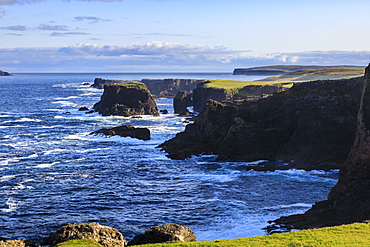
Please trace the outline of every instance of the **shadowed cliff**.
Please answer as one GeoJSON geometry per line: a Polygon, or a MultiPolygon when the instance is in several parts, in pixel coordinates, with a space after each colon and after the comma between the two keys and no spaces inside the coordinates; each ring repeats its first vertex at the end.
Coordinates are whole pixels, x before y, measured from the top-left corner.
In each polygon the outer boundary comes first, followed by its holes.
{"type": "Polygon", "coordinates": [[[354,143],[346,161],[340,171],[338,183],[332,189],[328,196],[328,200],[316,203],[313,207],[304,214],[300,215],[295,215],[284,217],[274,221],[277,226],[289,228],[308,228],[337,225],[341,224],[364,221],[370,219],[370,133],[370,65],[366,69],[360,108],[358,114],[357,129],[354,143]]]}

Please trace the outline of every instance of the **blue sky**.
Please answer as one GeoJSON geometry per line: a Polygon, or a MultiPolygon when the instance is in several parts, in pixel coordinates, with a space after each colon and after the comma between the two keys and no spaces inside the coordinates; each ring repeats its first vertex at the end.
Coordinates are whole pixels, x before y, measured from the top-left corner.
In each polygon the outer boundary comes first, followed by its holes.
{"type": "Polygon", "coordinates": [[[370,61],[370,1],[366,0],[345,1],[341,0],[211,0],[207,1],[203,0],[0,0],[0,69],[11,72],[184,72],[232,72],[233,68],[280,64],[321,65],[367,65],[370,61]]]}

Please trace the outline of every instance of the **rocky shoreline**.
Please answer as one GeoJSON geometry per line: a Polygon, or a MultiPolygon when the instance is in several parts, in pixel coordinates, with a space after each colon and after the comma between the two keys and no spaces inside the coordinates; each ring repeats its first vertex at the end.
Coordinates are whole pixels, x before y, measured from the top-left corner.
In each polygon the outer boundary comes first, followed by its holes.
{"type": "MultiPolygon", "coordinates": [[[[42,247],[52,247],[64,242],[71,240],[84,239],[91,239],[105,247],[122,247],[146,244],[170,242],[172,241],[189,242],[196,241],[196,237],[193,231],[184,225],[172,224],[166,224],[152,227],[144,233],[134,237],[131,241],[127,242],[123,235],[116,229],[96,223],[79,223],[77,224],[70,224],[62,227],[47,237],[37,246],[42,247]]],[[[0,241],[0,247],[35,247],[36,245],[34,241],[30,240],[8,240],[6,241],[0,241]]]]}

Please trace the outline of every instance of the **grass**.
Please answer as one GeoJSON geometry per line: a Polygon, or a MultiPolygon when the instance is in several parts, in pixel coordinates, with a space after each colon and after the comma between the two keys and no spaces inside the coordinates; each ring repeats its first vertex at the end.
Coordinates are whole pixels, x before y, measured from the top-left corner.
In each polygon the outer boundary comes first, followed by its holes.
{"type": "Polygon", "coordinates": [[[354,223],[354,224],[316,229],[303,230],[294,232],[275,234],[257,237],[235,239],[215,241],[204,241],[185,243],[166,243],[147,245],[142,245],[140,246],[155,247],[229,247],[255,247],[260,246],[267,247],[288,246],[292,247],[315,246],[335,246],[339,247],[346,246],[370,246],[370,224],[362,223],[354,223]]]}
{"type": "MultiPolygon", "coordinates": [[[[171,243],[165,243],[142,245],[138,245],[136,246],[157,247],[261,247],[276,247],[281,246],[298,247],[309,246],[314,247],[320,246],[331,247],[354,246],[370,246],[370,224],[364,223],[355,223],[353,224],[315,229],[304,230],[286,233],[278,233],[270,235],[255,237],[225,240],[211,241],[201,241],[185,243],[181,242],[171,243]]],[[[79,247],[93,247],[101,246],[85,240],[73,240],[57,245],[57,247],[70,247],[74,246],[79,247]],[[81,242],[86,241],[86,244],[81,242]]]]}
{"type": "Polygon", "coordinates": [[[54,247],[101,247],[103,246],[97,243],[92,239],[78,239],[76,240],[70,240],[59,244],[54,247]]]}
{"type": "Polygon", "coordinates": [[[348,69],[326,69],[310,70],[294,72],[289,73],[281,75],[273,76],[260,81],[273,81],[277,82],[282,81],[303,81],[324,80],[347,79],[364,75],[364,70],[360,69],[352,69],[346,68],[348,69]]]}

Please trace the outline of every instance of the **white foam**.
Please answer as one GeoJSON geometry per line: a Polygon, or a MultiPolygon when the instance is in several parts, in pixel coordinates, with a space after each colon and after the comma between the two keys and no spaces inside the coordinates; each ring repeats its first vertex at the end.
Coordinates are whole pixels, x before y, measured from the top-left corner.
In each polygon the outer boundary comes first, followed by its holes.
{"type": "Polygon", "coordinates": [[[16,175],[7,175],[0,177],[0,182],[5,182],[11,180],[11,179],[16,177],[16,175]]]}
{"type": "Polygon", "coordinates": [[[17,210],[19,204],[21,203],[12,198],[8,198],[8,199],[5,204],[9,207],[7,208],[0,209],[2,212],[7,213],[11,212],[16,211],[16,208],[17,210]]]}
{"type": "Polygon", "coordinates": [[[43,154],[46,155],[55,154],[67,151],[69,151],[68,149],[64,149],[56,148],[57,149],[47,150],[49,151],[44,151],[43,154]]]}
{"type": "Polygon", "coordinates": [[[47,164],[48,163],[44,164],[40,164],[34,167],[35,168],[48,168],[56,164],[61,163],[59,162],[55,162],[51,163],[47,164]]]}
{"type": "Polygon", "coordinates": [[[62,100],[58,101],[50,102],[56,104],[60,104],[61,106],[68,107],[75,107],[79,106],[75,103],[69,101],[65,101],[62,100]]]}

